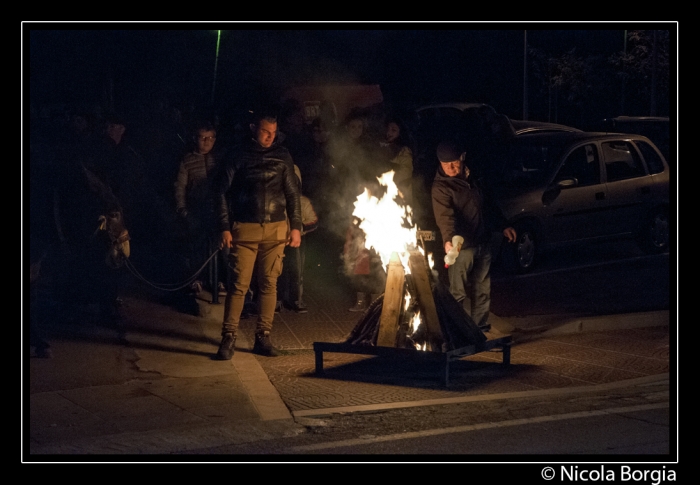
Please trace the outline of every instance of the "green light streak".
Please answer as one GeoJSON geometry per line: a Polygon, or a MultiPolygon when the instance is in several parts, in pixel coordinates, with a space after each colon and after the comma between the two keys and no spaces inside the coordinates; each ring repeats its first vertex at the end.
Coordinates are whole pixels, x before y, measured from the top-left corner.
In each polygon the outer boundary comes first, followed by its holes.
{"type": "Polygon", "coordinates": [[[221,30],[217,30],[217,36],[216,51],[214,71],[214,77],[212,89],[212,97],[211,101],[213,106],[215,98],[215,92],[217,73],[218,64],[219,50],[220,44],[221,30]]]}

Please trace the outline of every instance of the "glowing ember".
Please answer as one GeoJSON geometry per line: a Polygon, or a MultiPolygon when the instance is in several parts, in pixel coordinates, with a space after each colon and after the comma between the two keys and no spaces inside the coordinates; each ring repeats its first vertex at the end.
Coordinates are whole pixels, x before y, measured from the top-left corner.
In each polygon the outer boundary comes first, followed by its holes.
{"type": "Polygon", "coordinates": [[[385,268],[389,262],[392,252],[396,252],[407,272],[409,271],[407,262],[409,250],[414,250],[416,246],[416,227],[412,220],[412,209],[407,204],[404,208],[394,201],[399,193],[397,186],[393,181],[394,171],[390,171],[377,178],[380,184],[388,189],[381,199],[371,195],[367,188],[355,201],[353,215],[360,219],[359,227],[365,232],[366,247],[374,249],[381,258],[385,268]]]}
{"type": "Polygon", "coordinates": [[[420,324],[420,312],[416,312],[411,320],[409,328],[411,334],[415,333],[415,332],[420,324]]]}

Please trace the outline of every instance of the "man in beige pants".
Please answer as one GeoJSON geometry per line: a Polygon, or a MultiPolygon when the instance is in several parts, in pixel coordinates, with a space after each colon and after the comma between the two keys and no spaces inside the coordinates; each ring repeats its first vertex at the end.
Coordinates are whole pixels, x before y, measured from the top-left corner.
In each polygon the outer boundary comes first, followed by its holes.
{"type": "Polygon", "coordinates": [[[276,143],[277,119],[275,114],[263,111],[256,113],[255,122],[250,125],[253,136],[235,148],[219,174],[216,184],[218,196],[217,212],[221,239],[220,247],[228,252],[228,269],[229,275],[222,327],[222,340],[215,358],[228,361],[233,356],[237,330],[246,295],[253,277],[257,278],[259,297],[258,301],[259,309],[253,352],[260,355],[275,356],[279,354],[272,344],[270,337],[277,298],[277,280],[282,270],[285,244],[295,247],[300,246],[302,225],[300,193],[292,159],[287,149],[276,143]]]}

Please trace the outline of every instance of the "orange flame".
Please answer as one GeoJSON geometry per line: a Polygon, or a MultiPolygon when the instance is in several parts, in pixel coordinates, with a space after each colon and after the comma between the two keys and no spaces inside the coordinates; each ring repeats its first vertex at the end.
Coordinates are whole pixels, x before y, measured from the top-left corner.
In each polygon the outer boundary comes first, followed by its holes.
{"type": "Polygon", "coordinates": [[[415,249],[417,229],[412,220],[412,210],[410,206],[401,207],[394,199],[400,194],[393,180],[394,171],[389,171],[377,178],[380,184],[388,189],[381,199],[371,195],[367,188],[355,201],[353,215],[361,220],[359,226],[365,234],[366,247],[373,248],[381,258],[385,267],[389,262],[392,252],[397,253],[404,267],[408,272],[408,251],[415,249]]]}

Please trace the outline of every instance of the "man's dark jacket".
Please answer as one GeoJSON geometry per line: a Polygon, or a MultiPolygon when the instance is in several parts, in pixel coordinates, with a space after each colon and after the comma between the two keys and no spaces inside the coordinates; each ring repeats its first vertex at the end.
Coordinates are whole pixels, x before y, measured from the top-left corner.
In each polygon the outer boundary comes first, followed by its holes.
{"type": "Polygon", "coordinates": [[[454,235],[461,235],[464,239],[463,247],[474,247],[489,243],[492,231],[501,231],[507,227],[507,223],[500,209],[495,203],[492,197],[481,188],[470,178],[465,177],[465,165],[462,163],[462,171],[456,177],[450,177],[444,173],[441,166],[439,166],[433,182],[431,191],[434,216],[442,237],[443,243],[451,241],[454,235]]]}
{"type": "Polygon", "coordinates": [[[270,147],[265,149],[252,137],[233,149],[218,175],[215,186],[218,194],[217,208],[218,226],[221,231],[230,231],[232,222],[267,223],[285,221],[288,216],[291,229],[302,229],[300,193],[292,159],[287,149],[276,142],[270,147]]]}

